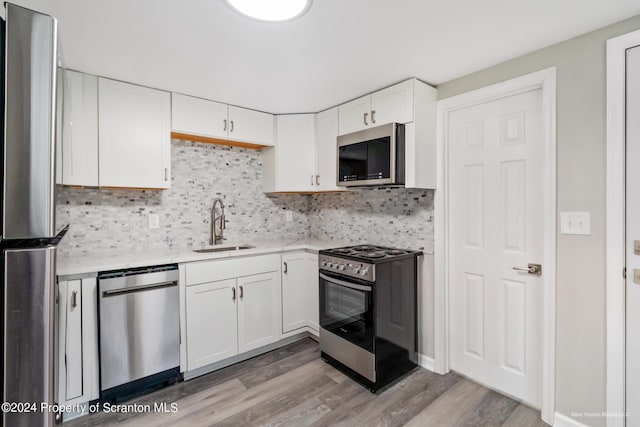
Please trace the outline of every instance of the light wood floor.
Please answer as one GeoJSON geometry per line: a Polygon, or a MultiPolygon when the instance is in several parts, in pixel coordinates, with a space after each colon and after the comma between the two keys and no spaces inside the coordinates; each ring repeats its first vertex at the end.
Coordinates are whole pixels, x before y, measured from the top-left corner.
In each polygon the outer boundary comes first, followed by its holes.
{"type": "Polygon", "coordinates": [[[392,386],[374,395],[321,360],[317,343],[309,338],[285,347],[190,381],[180,383],[127,403],[152,404],[158,402],[177,403],[177,413],[97,413],[66,423],[64,427],[121,425],[132,426],[324,426],[331,425],[354,426],[488,426],[521,427],[546,426],[540,419],[539,412],[452,373],[442,376],[417,368],[392,386]]]}

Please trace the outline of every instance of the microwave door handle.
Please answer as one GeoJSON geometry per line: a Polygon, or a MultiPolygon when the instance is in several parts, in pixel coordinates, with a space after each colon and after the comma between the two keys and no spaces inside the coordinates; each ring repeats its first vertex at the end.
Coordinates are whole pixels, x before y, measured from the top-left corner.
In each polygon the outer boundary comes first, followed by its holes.
{"type": "Polygon", "coordinates": [[[371,292],[372,288],[369,286],[365,286],[351,283],[330,277],[322,273],[319,273],[319,277],[331,283],[341,286],[353,289],[362,291],[371,292]]]}

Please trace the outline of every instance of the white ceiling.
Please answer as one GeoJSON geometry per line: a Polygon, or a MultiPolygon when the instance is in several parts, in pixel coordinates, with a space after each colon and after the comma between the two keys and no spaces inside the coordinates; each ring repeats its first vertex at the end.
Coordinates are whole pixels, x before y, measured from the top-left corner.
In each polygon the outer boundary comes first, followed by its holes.
{"type": "Polygon", "coordinates": [[[172,1],[168,0],[10,0],[25,6],[52,14],[58,18],[66,67],[90,73],[198,96],[274,113],[315,112],[413,76],[436,85],[497,63],[639,14],[640,1],[634,0],[316,0],[307,14],[298,20],[282,24],[259,23],[245,18],[230,10],[221,0],[172,1]]]}

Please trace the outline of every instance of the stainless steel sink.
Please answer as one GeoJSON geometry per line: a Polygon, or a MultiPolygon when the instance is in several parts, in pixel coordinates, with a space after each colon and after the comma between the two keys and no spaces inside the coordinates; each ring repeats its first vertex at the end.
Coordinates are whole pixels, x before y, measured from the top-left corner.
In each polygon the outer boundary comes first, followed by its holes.
{"type": "Polygon", "coordinates": [[[216,247],[193,250],[193,252],[200,253],[212,253],[230,251],[234,251],[246,249],[250,249],[255,248],[255,246],[249,245],[239,245],[235,246],[230,246],[216,247]]]}

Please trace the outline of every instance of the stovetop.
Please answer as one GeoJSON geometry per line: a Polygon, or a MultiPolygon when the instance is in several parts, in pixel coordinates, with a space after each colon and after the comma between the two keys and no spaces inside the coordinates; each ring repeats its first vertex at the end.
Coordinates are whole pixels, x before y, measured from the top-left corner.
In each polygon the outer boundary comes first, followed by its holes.
{"type": "Polygon", "coordinates": [[[423,252],[414,250],[400,249],[370,245],[358,245],[353,246],[329,249],[319,251],[319,268],[326,271],[367,281],[374,282],[376,277],[376,265],[388,262],[419,256],[423,252]]]}
{"type": "Polygon", "coordinates": [[[371,263],[385,262],[401,258],[417,256],[422,254],[422,252],[413,250],[392,248],[374,245],[364,244],[366,245],[360,245],[337,248],[329,249],[320,251],[321,254],[334,256],[335,257],[342,257],[353,260],[371,263]]]}

